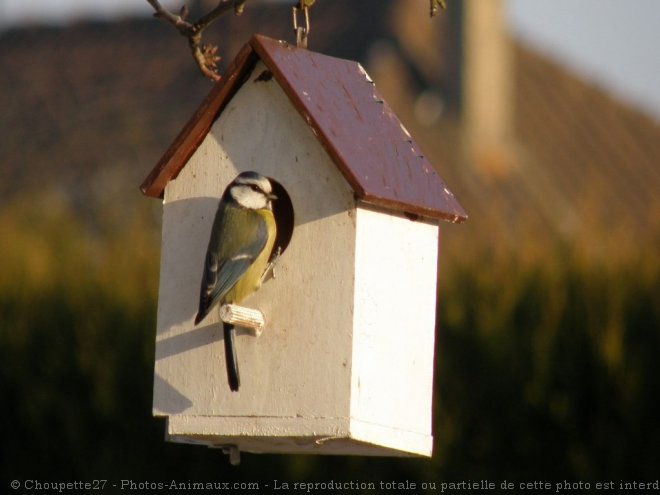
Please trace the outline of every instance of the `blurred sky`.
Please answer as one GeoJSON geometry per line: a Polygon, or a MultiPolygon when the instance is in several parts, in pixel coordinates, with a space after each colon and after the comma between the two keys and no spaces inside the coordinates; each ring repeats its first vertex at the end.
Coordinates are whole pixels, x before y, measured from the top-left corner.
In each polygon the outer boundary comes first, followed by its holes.
{"type": "MultiPolygon", "coordinates": [[[[514,33],[540,50],[560,60],[580,74],[595,81],[623,99],[643,109],[660,121],[660,16],[660,0],[635,0],[631,2],[616,0],[508,0],[508,19],[514,33]]],[[[0,0],[0,26],[20,22],[65,22],[72,18],[116,16],[124,16],[137,13],[149,14],[152,8],[143,0],[0,0]]],[[[163,5],[178,6],[184,1],[163,0],[163,5]]]]}

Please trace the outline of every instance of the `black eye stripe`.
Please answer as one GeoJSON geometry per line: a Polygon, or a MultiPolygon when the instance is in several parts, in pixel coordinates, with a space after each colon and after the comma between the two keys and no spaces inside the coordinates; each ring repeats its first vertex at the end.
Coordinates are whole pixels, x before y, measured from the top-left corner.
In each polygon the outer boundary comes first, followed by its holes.
{"type": "Polygon", "coordinates": [[[238,185],[242,187],[249,188],[253,191],[258,192],[262,194],[267,194],[266,190],[263,186],[262,184],[245,181],[237,181],[237,185],[238,185]]]}

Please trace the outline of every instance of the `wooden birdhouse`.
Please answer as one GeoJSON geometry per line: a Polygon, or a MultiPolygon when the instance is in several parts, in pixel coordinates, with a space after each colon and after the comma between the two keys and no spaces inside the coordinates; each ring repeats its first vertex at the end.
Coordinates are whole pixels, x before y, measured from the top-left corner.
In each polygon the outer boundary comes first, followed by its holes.
{"type": "Polygon", "coordinates": [[[145,195],[163,199],[162,244],[156,343],[153,415],[167,418],[168,440],[234,448],[247,452],[430,456],[432,451],[432,409],[438,220],[461,222],[466,214],[401,123],[378,94],[374,84],[360,64],[319,54],[262,36],[252,37],[141,186],[145,195]],[[288,234],[273,276],[242,305],[262,311],[266,324],[260,336],[238,329],[236,342],[241,374],[241,390],[232,393],[227,384],[220,317],[214,310],[200,325],[194,325],[205,253],[219,197],[239,172],[251,170],[275,179],[285,192],[286,204],[278,218],[278,229],[288,234]]]}

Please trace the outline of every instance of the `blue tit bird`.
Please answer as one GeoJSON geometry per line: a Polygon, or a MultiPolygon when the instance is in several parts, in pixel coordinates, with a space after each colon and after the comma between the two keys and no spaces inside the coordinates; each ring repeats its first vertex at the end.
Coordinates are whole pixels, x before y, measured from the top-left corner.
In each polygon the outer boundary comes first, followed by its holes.
{"type": "MultiPolygon", "coordinates": [[[[227,186],[220,200],[213,224],[207,250],[201,283],[198,314],[195,319],[195,325],[199,324],[216,304],[238,304],[260,287],[272,253],[277,231],[272,202],[278,197],[273,194],[273,185],[269,179],[255,172],[248,171],[240,174],[227,186]]],[[[235,343],[234,325],[223,323],[226,364],[230,389],[235,392],[239,389],[240,381],[235,343]]]]}

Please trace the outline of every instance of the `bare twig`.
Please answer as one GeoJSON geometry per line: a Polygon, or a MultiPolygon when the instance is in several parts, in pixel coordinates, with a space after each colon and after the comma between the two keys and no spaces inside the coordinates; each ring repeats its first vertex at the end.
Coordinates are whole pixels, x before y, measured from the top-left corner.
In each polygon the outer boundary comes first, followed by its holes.
{"type": "Polygon", "coordinates": [[[218,46],[209,44],[202,44],[202,34],[205,28],[232,8],[236,16],[242,14],[247,0],[219,0],[216,7],[200,17],[197,21],[192,23],[187,20],[188,11],[185,5],[177,16],[163,7],[158,0],[146,0],[155,10],[154,16],[166,21],[175,27],[181,35],[187,38],[194,58],[201,72],[207,77],[215,81],[221,80],[217,70],[217,64],[220,58],[217,54],[218,46]]]}
{"type": "MultiPolygon", "coordinates": [[[[163,7],[158,0],[146,0],[155,10],[154,16],[167,22],[176,28],[182,36],[187,38],[194,59],[203,75],[215,81],[221,80],[217,69],[217,65],[220,59],[217,46],[210,44],[202,44],[202,34],[205,29],[218,18],[232,9],[237,16],[242,14],[248,0],[218,0],[216,7],[203,15],[195,22],[188,22],[188,8],[184,5],[177,16],[163,7]]],[[[430,0],[430,15],[433,16],[437,14],[440,8],[446,9],[446,0],[430,0]]],[[[310,8],[317,0],[298,0],[297,8],[301,10],[310,8]]],[[[294,12],[294,25],[295,23],[295,10],[294,12]]]]}

